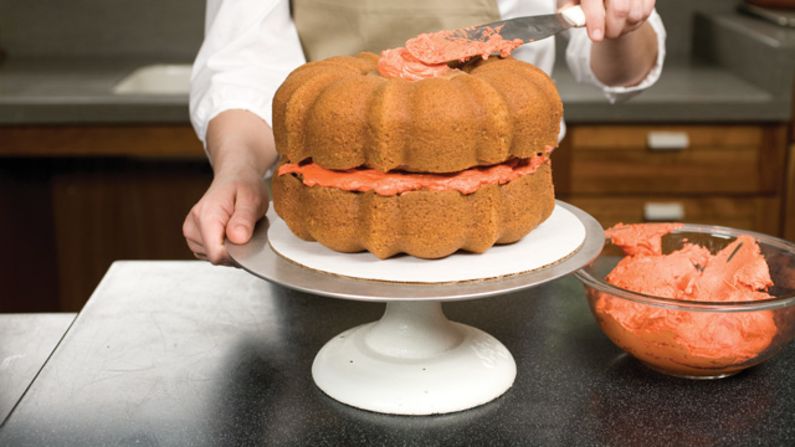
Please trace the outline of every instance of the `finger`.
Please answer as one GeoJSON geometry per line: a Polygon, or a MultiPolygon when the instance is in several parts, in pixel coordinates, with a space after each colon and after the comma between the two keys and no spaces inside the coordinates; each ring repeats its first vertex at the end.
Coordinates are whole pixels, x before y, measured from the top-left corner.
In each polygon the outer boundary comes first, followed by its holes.
{"type": "Polygon", "coordinates": [[[654,11],[655,5],[656,4],[655,0],[644,0],[644,23],[651,16],[654,11]]]}
{"type": "Polygon", "coordinates": [[[201,236],[196,220],[198,213],[195,209],[192,209],[186,217],[183,223],[182,230],[183,237],[188,241],[192,240],[201,243],[201,236]]]}
{"type": "Polygon", "coordinates": [[[582,0],[581,5],[586,18],[586,25],[589,37],[596,42],[603,41],[605,29],[605,10],[603,0],[582,0]]]}
{"type": "Polygon", "coordinates": [[[202,247],[204,246],[203,242],[199,239],[186,238],[186,241],[190,247],[191,244],[193,244],[197,246],[202,247]]]}
{"type": "Polygon", "coordinates": [[[205,248],[201,240],[201,235],[197,226],[195,216],[196,212],[192,209],[184,221],[182,230],[189,249],[193,253],[196,258],[206,260],[205,248]]]}
{"type": "Polygon", "coordinates": [[[605,37],[612,39],[619,37],[623,34],[625,26],[630,10],[630,4],[629,0],[610,0],[607,4],[605,22],[605,37]]]}
{"type": "Polygon", "coordinates": [[[262,193],[259,189],[249,188],[239,188],[236,196],[235,209],[226,228],[226,234],[230,241],[237,244],[241,244],[247,242],[251,237],[255,223],[264,215],[267,200],[263,200],[262,193]]]}
{"type": "Polygon", "coordinates": [[[655,0],[644,0],[644,7],[645,17],[647,18],[650,16],[654,9],[656,4],[655,0]]]}
{"type": "Polygon", "coordinates": [[[218,208],[207,212],[199,219],[200,225],[201,239],[204,245],[206,255],[208,260],[214,264],[220,264],[228,262],[228,256],[223,243],[226,225],[229,219],[228,215],[218,208]]]}
{"type": "Polygon", "coordinates": [[[640,24],[643,23],[648,16],[645,9],[645,0],[635,0],[631,2],[628,16],[626,22],[629,27],[634,29],[636,27],[640,24]]]}
{"type": "Polygon", "coordinates": [[[206,256],[206,251],[204,247],[200,242],[192,240],[187,241],[188,245],[188,249],[195,254],[201,254],[205,256],[206,256]]]}

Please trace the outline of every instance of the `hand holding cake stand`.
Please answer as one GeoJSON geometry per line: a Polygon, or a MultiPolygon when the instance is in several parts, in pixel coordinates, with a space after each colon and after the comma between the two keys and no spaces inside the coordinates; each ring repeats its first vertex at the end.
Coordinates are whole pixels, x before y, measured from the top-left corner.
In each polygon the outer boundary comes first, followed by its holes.
{"type": "Polygon", "coordinates": [[[507,348],[492,336],[474,327],[449,321],[442,311],[441,302],[482,298],[508,293],[541,284],[575,271],[595,258],[603,246],[602,227],[588,214],[568,204],[557,202],[553,215],[518,243],[494,247],[482,254],[457,253],[441,260],[424,260],[405,255],[381,261],[369,253],[344,254],[332,251],[316,243],[302,241],[293,235],[282,220],[271,210],[257,227],[251,240],[243,245],[227,244],[230,255],[239,266],[255,275],[282,286],[312,294],[336,298],[387,303],[385,313],[380,320],[350,329],[331,339],[316,355],[312,368],[313,378],[318,387],[332,398],[357,408],[382,413],[409,415],[441,414],[473,408],[497,398],[510,388],[516,375],[516,363],[507,348]]]}

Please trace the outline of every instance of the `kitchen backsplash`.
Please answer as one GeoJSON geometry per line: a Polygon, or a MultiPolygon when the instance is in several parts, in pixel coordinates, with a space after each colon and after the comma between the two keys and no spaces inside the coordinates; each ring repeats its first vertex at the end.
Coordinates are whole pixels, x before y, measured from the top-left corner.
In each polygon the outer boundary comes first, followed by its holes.
{"type": "MultiPolygon", "coordinates": [[[[178,61],[191,61],[200,45],[203,31],[205,2],[201,0],[74,0],[67,2],[60,0],[0,0],[0,47],[9,57],[22,56],[109,57],[153,57],[178,61]]],[[[694,10],[713,12],[727,12],[736,8],[737,0],[658,0],[657,7],[668,30],[668,63],[685,63],[691,57],[693,16],[694,10]]]]}
{"type": "Polygon", "coordinates": [[[71,0],[67,2],[59,0],[0,0],[0,45],[11,58],[18,56],[116,57],[155,57],[180,61],[189,61],[194,57],[200,45],[203,34],[204,0],[71,0]]]}

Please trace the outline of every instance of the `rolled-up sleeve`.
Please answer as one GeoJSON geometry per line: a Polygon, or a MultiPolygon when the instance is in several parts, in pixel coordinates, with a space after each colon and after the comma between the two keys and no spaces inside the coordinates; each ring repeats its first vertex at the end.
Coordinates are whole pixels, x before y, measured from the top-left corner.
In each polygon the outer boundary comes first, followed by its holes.
{"type": "Polygon", "coordinates": [[[638,84],[631,86],[607,86],[598,79],[592,71],[591,62],[591,49],[592,43],[586,32],[585,28],[574,29],[570,31],[568,45],[566,51],[566,57],[567,63],[575,78],[579,82],[592,84],[602,89],[608,100],[612,103],[623,101],[651,86],[659,79],[665,57],[665,46],[666,32],[659,14],[654,10],[647,21],[656,33],[658,44],[657,58],[655,64],[644,79],[638,84]]]}
{"type": "Polygon", "coordinates": [[[191,77],[190,106],[191,121],[199,138],[205,143],[208,122],[224,110],[237,109],[247,110],[257,115],[270,125],[272,118],[271,106],[273,97],[279,86],[292,70],[305,62],[296,28],[291,18],[289,0],[207,0],[205,39],[194,63],[191,77]]]}

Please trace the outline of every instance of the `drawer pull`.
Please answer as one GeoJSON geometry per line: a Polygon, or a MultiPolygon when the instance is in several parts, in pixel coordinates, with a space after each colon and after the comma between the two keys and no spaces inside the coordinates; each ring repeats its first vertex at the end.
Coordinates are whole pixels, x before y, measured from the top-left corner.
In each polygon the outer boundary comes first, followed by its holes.
{"type": "Polygon", "coordinates": [[[644,204],[643,216],[644,214],[644,220],[651,222],[670,221],[682,221],[685,217],[685,212],[683,204],[679,202],[648,202],[644,204]]]}
{"type": "Polygon", "coordinates": [[[647,134],[647,147],[653,151],[676,151],[685,149],[689,147],[689,136],[687,132],[683,131],[652,131],[647,134]]]}

